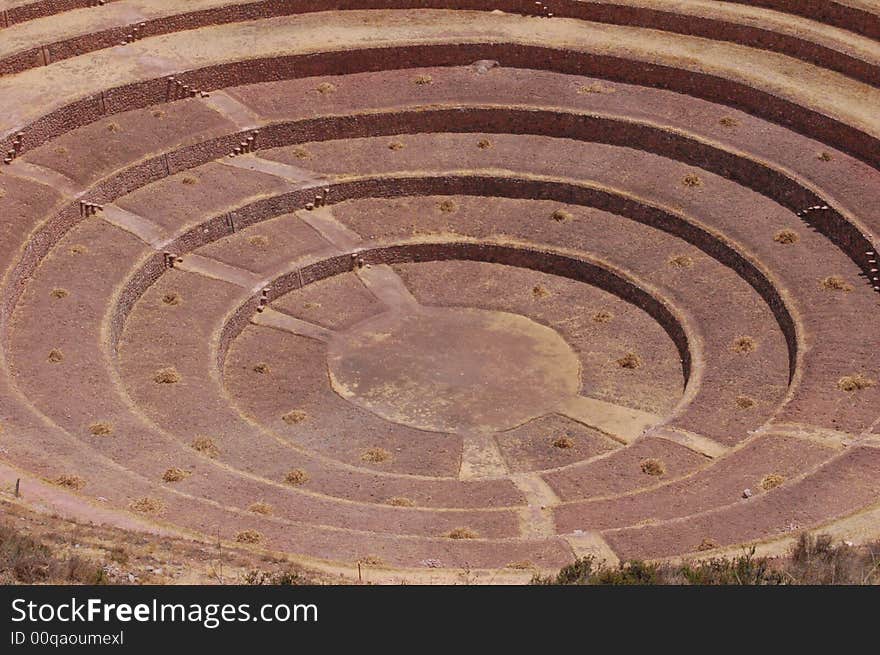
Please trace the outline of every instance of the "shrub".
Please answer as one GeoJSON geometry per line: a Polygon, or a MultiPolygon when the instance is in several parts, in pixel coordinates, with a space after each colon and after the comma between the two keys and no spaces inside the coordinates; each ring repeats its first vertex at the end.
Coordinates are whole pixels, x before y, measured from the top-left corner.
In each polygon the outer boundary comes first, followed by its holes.
{"type": "Polygon", "coordinates": [[[757,404],[755,400],[747,396],[743,395],[738,395],[735,400],[737,407],[741,409],[748,409],[753,407],[757,404]]]}
{"type": "Polygon", "coordinates": [[[391,459],[391,453],[383,448],[374,447],[367,450],[362,454],[361,459],[366,462],[375,463],[379,463],[387,461],[391,459]]]}
{"type": "Polygon", "coordinates": [[[735,339],[732,345],[732,349],[735,353],[744,354],[748,354],[754,352],[756,349],[756,344],[754,338],[747,336],[742,336],[735,339]]]}
{"type": "Polygon", "coordinates": [[[559,449],[570,449],[574,447],[574,440],[567,436],[559,436],[552,441],[552,446],[559,449]]]}
{"type": "Polygon", "coordinates": [[[198,436],[191,444],[192,448],[198,452],[210,458],[214,458],[218,456],[220,452],[214,441],[210,437],[202,436],[198,436]]]}
{"type": "Polygon", "coordinates": [[[264,515],[268,515],[272,514],[273,509],[271,505],[265,502],[259,501],[253,503],[248,507],[248,511],[259,514],[264,515]]]}
{"type": "Polygon", "coordinates": [[[770,490],[779,486],[783,484],[785,479],[782,475],[774,473],[765,475],[761,480],[760,483],[761,488],[765,490],[770,490]]]}
{"type": "Polygon", "coordinates": [[[616,360],[618,366],[625,369],[637,369],[641,364],[641,360],[636,354],[629,352],[616,360]]]}
{"type": "Polygon", "coordinates": [[[640,468],[643,473],[653,476],[663,476],[666,472],[665,465],[660,460],[652,458],[643,460],[640,464],[640,468]]]}
{"type": "Polygon", "coordinates": [[[308,473],[301,469],[293,469],[287,473],[285,477],[285,482],[292,485],[301,485],[305,483],[310,479],[308,473]]]}
{"type": "Polygon", "coordinates": [[[129,506],[134,511],[146,514],[151,514],[156,515],[160,514],[164,511],[165,507],[164,503],[161,500],[148,497],[142,497],[131,502],[129,506]]]}
{"type": "Polygon", "coordinates": [[[263,541],[263,536],[259,531],[248,529],[238,532],[235,536],[235,541],[239,543],[248,544],[257,544],[263,541]]]}
{"type": "Polygon", "coordinates": [[[174,367],[167,367],[157,371],[154,375],[154,382],[158,384],[175,384],[181,381],[181,376],[174,367]]]}
{"type": "Polygon", "coordinates": [[[774,236],[774,242],[785,245],[793,244],[799,241],[799,235],[794,230],[788,229],[784,229],[777,232],[774,236]]]}
{"type": "Polygon", "coordinates": [[[303,421],[308,417],[305,411],[296,409],[289,412],[282,416],[282,420],[286,423],[291,425],[299,423],[303,421]]]}
{"type": "Polygon", "coordinates": [[[62,474],[54,480],[54,484],[75,490],[79,490],[86,485],[86,480],[79,476],[71,474],[62,474]]]}
{"type": "Polygon", "coordinates": [[[102,421],[93,423],[89,427],[89,432],[94,436],[107,436],[113,433],[113,427],[111,423],[102,421]]]}
{"type": "Polygon", "coordinates": [[[857,374],[841,377],[838,381],[837,385],[840,390],[847,392],[859,391],[876,386],[876,381],[867,377],[860,373],[857,374]]]}
{"type": "Polygon", "coordinates": [[[850,292],[853,290],[853,286],[847,282],[840,276],[833,275],[824,278],[820,281],[820,285],[823,290],[830,291],[837,291],[850,292]]]}
{"type": "Polygon", "coordinates": [[[450,199],[446,199],[439,204],[439,208],[441,212],[448,213],[455,211],[456,207],[455,203],[450,199]]]}
{"type": "Polygon", "coordinates": [[[184,470],[176,467],[172,467],[165,471],[162,477],[163,481],[168,482],[175,482],[180,481],[184,479],[190,475],[190,472],[184,470]]]}

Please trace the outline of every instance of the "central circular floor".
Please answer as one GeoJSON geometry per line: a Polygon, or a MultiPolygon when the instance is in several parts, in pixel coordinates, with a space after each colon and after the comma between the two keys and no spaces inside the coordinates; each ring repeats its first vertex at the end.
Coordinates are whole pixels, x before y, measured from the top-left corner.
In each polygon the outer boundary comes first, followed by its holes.
{"type": "Polygon", "coordinates": [[[344,398],[388,420],[428,431],[466,433],[499,431],[512,428],[551,411],[564,400],[577,394],[579,386],[579,361],[574,351],[556,331],[517,314],[469,308],[422,307],[407,313],[383,313],[334,336],[328,347],[328,364],[333,388],[344,398]]]}

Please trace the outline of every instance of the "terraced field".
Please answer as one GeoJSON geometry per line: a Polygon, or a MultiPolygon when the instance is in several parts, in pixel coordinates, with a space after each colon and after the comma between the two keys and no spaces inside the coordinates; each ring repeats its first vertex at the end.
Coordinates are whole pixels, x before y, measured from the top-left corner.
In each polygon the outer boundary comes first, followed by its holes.
{"type": "Polygon", "coordinates": [[[361,563],[419,574],[427,569],[511,570],[554,569],[590,552],[606,560],[677,557],[787,539],[814,527],[857,540],[880,536],[880,239],[880,4],[874,0],[711,2],[705,0],[513,1],[358,0],[344,3],[235,0],[0,0],[0,295],[0,479],[79,517],[214,537],[287,553],[333,568],[361,563]]]}

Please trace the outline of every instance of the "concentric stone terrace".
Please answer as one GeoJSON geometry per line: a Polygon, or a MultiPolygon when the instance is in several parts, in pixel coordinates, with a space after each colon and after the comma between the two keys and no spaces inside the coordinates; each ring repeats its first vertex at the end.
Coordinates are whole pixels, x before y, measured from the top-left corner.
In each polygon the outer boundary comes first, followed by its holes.
{"type": "Polygon", "coordinates": [[[724,2],[642,0],[448,3],[398,0],[332,3],[271,0],[107,1],[0,0],[0,260],[3,264],[0,471],[5,484],[21,477],[25,496],[81,517],[217,536],[340,566],[364,562],[393,569],[551,569],[590,552],[607,560],[673,557],[756,542],[778,543],[814,527],[856,539],[880,534],[880,242],[880,5],[875,0],[724,2]]]}

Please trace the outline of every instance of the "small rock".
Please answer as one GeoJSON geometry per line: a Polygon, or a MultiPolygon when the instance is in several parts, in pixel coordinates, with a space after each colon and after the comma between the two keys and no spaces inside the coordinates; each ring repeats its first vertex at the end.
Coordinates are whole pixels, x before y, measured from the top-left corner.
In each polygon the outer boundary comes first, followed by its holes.
{"type": "Polygon", "coordinates": [[[431,568],[441,568],[442,566],[441,562],[436,559],[424,559],[421,563],[424,567],[431,568]]]}
{"type": "Polygon", "coordinates": [[[744,489],[742,493],[742,497],[745,499],[751,498],[753,494],[751,490],[747,488],[748,489],[744,489]]]}
{"type": "Polygon", "coordinates": [[[499,62],[494,60],[478,60],[472,64],[473,67],[478,74],[483,74],[494,68],[499,66],[499,62]]]}

